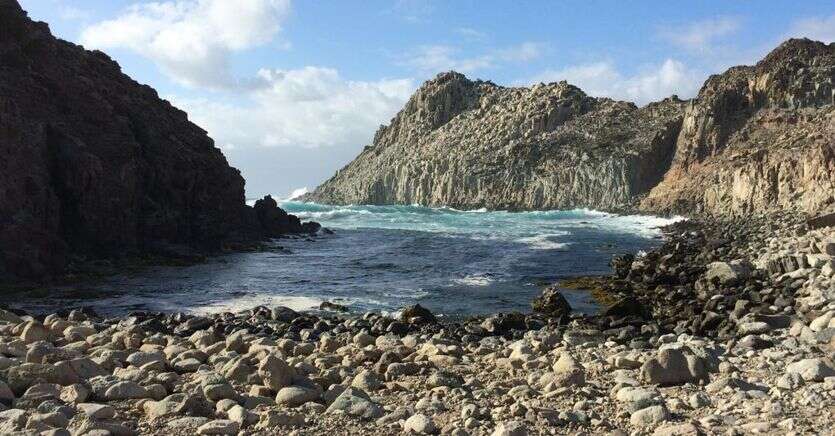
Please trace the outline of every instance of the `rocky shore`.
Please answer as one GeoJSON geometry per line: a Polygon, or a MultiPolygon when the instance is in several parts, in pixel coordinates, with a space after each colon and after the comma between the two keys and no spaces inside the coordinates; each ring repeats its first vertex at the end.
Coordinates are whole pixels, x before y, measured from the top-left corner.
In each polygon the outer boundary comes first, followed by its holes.
{"type": "Polygon", "coordinates": [[[103,318],[83,309],[40,316],[5,309],[0,315],[0,433],[60,435],[197,434],[397,434],[497,435],[554,434],[828,434],[835,412],[835,278],[835,228],[809,229],[801,217],[784,214],[724,222],[692,220],[667,227],[665,244],[653,251],[616,257],[613,276],[588,278],[549,288],[535,302],[532,314],[500,314],[443,324],[421,306],[406,308],[398,319],[375,314],[348,314],[332,311],[300,314],[281,306],[207,316],[176,314],[134,313],[120,318],[103,318]],[[588,289],[612,304],[596,316],[573,315],[561,294],[573,286],[588,289]]]}
{"type": "Polygon", "coordinates": [[[47,23],[32,21],[16,0],[0,0],[0,179],[0,293],[85,270],[100,264],[153,259],[189,261],[219,250],[248,248],[270,238],[290,233],[308,233],[318,231],[318,223],[305,223],[281,209],[269,195],[250,207],[245,202],[243,177],[226,159],[207,132],[188,120],[188,115],[160,97],[153,88],[138,83],[123,73],[120,66],[106,55],[53,37],[47,23]]]}

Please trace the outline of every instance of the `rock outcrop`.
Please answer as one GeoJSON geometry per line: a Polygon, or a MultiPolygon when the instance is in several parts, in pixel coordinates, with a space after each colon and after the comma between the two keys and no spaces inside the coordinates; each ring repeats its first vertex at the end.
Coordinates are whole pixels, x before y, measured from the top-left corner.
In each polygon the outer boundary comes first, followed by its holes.
{"type": "Polygon", "coordinates": [[[776,208],[813,212],[830,208],[835,202],[835,45],[806,40],[792,39],[782,44],[755,66],[733,67],[723,74],[710,77],[694,100],[687,107],[672,166],[663,180],[642,203],[644,209],[676,212],[736,215],[776,208]]]}
{"type": "Polygon", "coordinates": [[[587,96],[579,89],[564,82],[538,85],[531,88],[504,88],[488,82],[472,81],[457,73],[444,73],[423,85],[388,126],[380,127],[370,147],[304,199],[337,204],[352,203],[445,205],[459,208],[538,209],[585,207],[607,210],[638,209],[649,212],[738,214],[775,208],[809,211],[825,210],[835,204],[835,115],[833,89],[835,74],[835,45],[805,40],[788,40],[754,67],[735,67],[708,80],[696,99],[685,103],[674,97],[638,109],[634,104],[587,96]]]}
{"type": "Polygon", "coordinates": [[[280,223],[264,224],[262,216],[244,204],[244,181],[202,129],[189,121],[186,114],[162,100],[152,88],[133,82],[108,55],[53,38],[46,23],[31,21],[15,0],[0,0],[0,203],[0,280],[22,278],[37,279],[61,271],[72,257],[98,258],[167,251],[181,247],[203,250],[219,248],[227,238],[253,238],[289,230],[302,231],[301,225],[271,204],[265,206],[280,223]]]}
{"type": "Polygon", "coordinates": [[[417,204],[463,208],[518,209],[524,210],[581,207],[612,209],[630,206],[634,198],[645,194],[661,179],[674,152],[675,139],[680,128],[685,103],[674,98],[639,108],[630,103],[589,97],[578,88],[563,82],[526,88],[506,88],[487,82],[469,80],[460,73],[442,73],[421,87],[389,125],[381,128],[370,145],[352,162],[304,199],[326,203],[417,204]]]}

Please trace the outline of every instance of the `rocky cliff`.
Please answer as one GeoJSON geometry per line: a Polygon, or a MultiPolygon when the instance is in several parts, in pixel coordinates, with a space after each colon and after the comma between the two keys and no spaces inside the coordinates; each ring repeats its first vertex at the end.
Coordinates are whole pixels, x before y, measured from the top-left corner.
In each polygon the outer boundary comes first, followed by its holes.
{"type": "Polygon", "coordinates": [[[381,128],[370,145],[352,162],[308,196],[307,200],[330,203],[398,203],[465,208],[516,209],[539,209],[585,207],[612,209],[626,207],[636,197],[646,193],[660,180],[673,154],[676,136],[680,128],[685,103],[674,98],[639,108],[630,103],[589,97],[578,88],[563,82],[526,88],[506,88],[487,82],[469,80],[460,73],[442,73],[421,87],[389,125],[381,128]]]}
{"type": "Polygon", "coordinates": [[[796,39],[786,41],[755,66],[736,67],[708,79],[696,98],[687,106],[672,165],[664,179],[641,204],[644,209],[674,212],[700,212],[737,215],[771,208],[790,209],[813,212],[830,208],[835,202],[835,66],[835,45],[796,39]]]}
{"type": "MultiPolygon", "coordinates": [[[[15,0],[0,0],[0,189],[0,278],[40,278],[62,270],[72,257],[94,258],[167,251],[179,247],[213,250],[230,237],[247,238],[303,229],[286,214],[258,212],[244,205],[244,181],[202,129],[188,121],[187,115],[160,98],[152,88],[133,82],[108,55],[53,38],[46,23],[32,22],[15,0]],[[263,225],[262,218],[274,220],[263,225]]],[[[262,202],[262,209],[275,209],[275,203],[262,202]]]]}
{"type": "Polygon", "coordinates": [[[472,81],[457,73],[445,73],[424,84],[388,126],[381,127],[368,147],[357,158],[304,199],[328,203],[415,203],[432,206],[446,205],[460,208],[535,209],[585,207],[609,210],[636,208],[656,212],[737,214],[773,206],[815,211],[833,204],[833,90],[834,46],[805,40],[789,40],[754,67],[737,67],[709,79],[695,101],[683,102],[674,97],[639,108],[632,104],[587,96],[579,89],[564,82],[524,88],[504,88],[488,82],[472,81]]]}

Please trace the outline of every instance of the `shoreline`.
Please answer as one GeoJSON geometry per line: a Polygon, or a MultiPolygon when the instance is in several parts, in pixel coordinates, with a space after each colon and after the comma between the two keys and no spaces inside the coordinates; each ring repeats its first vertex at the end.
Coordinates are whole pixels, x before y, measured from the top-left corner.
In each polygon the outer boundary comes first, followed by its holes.
{"type": "Polygon", "coordinates": [[[400,434],[404,432],[458,435],[572,434],[577,432],[620,434],[807,433],[826,428],[835,412],[835,319],[835,281],[831,278],[835,228],[806,231],[800,216],[782,215],[725,223],[693,220],[668,227],[664,244],[628,262],[622,257],[613,276],[599,279],[600,290],[620,302],[597,316],[567,315],[557,298],[547,300],[546,314],[487,316],[456,323],[432,323],[434,316],[416,307],[399,321],[371,313],[359,316],[319,315],[262,307],[240,312],[198,316],[136,313],[106,320],[81,311],[26,320],[6,311],[0,312],[0,374],[7,390],[0,402],[13,409],[0,413],[0,431],[67,428],[75,435],[103,428],[113,434],[326,434],[400,434]],[[730,227],[736,227],[734,240],[726,239],[730,227]]]}

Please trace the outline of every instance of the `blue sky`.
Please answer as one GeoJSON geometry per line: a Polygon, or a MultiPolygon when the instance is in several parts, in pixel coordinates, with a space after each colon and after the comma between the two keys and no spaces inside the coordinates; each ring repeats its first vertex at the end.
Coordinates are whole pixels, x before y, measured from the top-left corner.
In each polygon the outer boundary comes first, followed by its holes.
{"type": "Polygon", "coordinates": [[[244,172],[249,197],[271,193],[283,197],[298,187],[313,187],[346,163],[370,141],[377,126],[388,122],[418,85],[439,72],[452,69],[503,85],[519,86],[566,79],[592,94],[645,103],[674,94],[692,98],[707,76],[730,66],[755,62],[787,37],[800,36],[831,42],[835,39],[835,5],[830,1],[687,2],[553,1],[394,0],[390,1],[174,0],[147,2],[120,0],[21,0],[33,18],[48,22],[57,36],[109,53],[135,80],[151,85],[210,133],[232,163],[244,172]]]}

